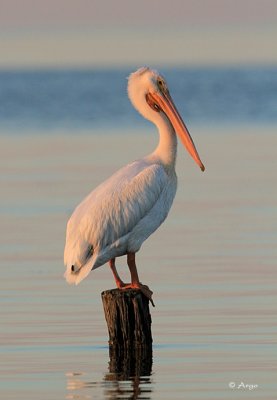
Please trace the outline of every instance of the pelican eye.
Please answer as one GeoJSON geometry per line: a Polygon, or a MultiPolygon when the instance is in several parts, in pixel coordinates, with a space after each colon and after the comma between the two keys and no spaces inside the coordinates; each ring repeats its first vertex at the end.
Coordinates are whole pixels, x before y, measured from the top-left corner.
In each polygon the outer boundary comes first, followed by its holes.
{"type": "Polygon", "coordinates": [[[163,80],[159,78],[158,77],[157,84],[160,90],[164,91],[165,87],[165,84],[163,80]]]}

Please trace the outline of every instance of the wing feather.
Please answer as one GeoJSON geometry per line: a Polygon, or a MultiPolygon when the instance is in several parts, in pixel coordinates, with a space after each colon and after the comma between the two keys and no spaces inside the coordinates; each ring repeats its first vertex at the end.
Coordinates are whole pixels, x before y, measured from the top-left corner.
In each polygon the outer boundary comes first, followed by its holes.
{"type": "Polygon", "coordinates": [[[89,194],[75,210],[68,223],[64,259],[68,272],[71,272],[71,264],[78,270],[90,260],[96,262],[97,254],[118,242],[119,243],[121,238],[126,238],[132,231],[143,217],[153,208],[168,181],[168,177],[164,168],[159,164],[149,164],[144,160],[140,160],[126,166],[119,171],[89,194]],[[87,250],[91,248],[91,253],[87,250]]]}

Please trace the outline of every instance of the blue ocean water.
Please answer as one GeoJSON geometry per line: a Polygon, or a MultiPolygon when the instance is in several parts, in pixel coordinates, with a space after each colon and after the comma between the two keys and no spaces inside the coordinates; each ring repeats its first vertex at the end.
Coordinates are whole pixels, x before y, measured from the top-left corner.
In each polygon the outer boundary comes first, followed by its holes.
{"type": "MultiPolygon", "coordinates": [[[[132,69],[106,69],[104,70],[28,70],[0,71],[0,130],[10,130],[18,132],[52,130],[92,129],[102,127],[117,127],[123,130],[135,124],[138,128],[143,127],[146,123],[132,107],[126,94],[127,78],[132,69]]],[[[165,76],[174,100],[185,120],[192,123],[207,124],[221,123],[225,124],[248,123],[275,124],[277,120],[277,67],[266,67],[206,68],[178,68],[164,69],[160,72],[165,76]]]]}

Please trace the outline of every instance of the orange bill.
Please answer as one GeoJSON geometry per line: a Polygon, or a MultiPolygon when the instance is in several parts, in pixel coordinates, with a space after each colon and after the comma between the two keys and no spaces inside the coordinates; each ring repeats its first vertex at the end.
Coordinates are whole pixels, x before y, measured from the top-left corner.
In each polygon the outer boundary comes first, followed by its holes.
{"type": "Polygon", "coordinates": [[[154,101],[159,107],[166,115],[170,121],[174,129],[180,138],[183,144],[189,153],[202,170],[204,172],[205,168],[199,156],[195,146],[187,128],[175,106],[173,100],[168,92],[162,95],[159,93],[153,93],[150,95],[154,101]]]}

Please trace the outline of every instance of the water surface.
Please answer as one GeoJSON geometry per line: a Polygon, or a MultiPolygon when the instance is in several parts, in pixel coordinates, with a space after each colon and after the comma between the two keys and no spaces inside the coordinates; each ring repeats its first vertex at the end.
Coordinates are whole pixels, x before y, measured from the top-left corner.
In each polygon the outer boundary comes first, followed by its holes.
{"type": "MultiPolygon", "coordinates": [[[[101,291],[115,287],[110,271],[105,265],[95,271],[77,287],[68,286],[64,280],[62,258],[66,222],[73,208],[94,187],[122,165],[151,151],[157,139],[153,130],[149,129],[149,135],[136,131],[131,135],[112,134],[108,131],[95,131],[89,136],[80,132],[68,136],[61,133],[53,135],[37,133],[25,135],[2,132],[0,155],[1,200],[0,205],[1,231],[1,282],[0,333],[1,353],[0,376],[1,397],[8,399],[160,399],[255,399],[274,400],[277,391],[276,310],[277,299],[276,286],[276,203],[277,137],[274,129],[237,128],[227,130],[190,128],[206,168],[204,175],[180,147],[178,161],[179,188],[173,208],[165,224],[143,246],[138,256],[138,267],[141,280],[153,289],[156,308],[152,310],[154,344],[152,369],[147,375],[125,377],[110,370],[107,336],[100,295],[101,291]]],[[[128,277],[126,263],[121,257],[118,268],[124,279],[128,277]]]]}
{"type": "MultiPolygon", "coordinates": [[[[126,78],[133,69],[71,70],[28,70],[0,71],[0,128],[18,133],[25,133],[31,130],[38,135],[42,130],[48,133],[59,130],[71,131],[89,129],[108,128],[126,130],[134,126],[146,128],[147,124],[132,107],[126,95],[126,78]]],[[[254,123],[265,125],[277,123],[277,67],[245,67],[178,68],[160,69],[165,76],[174,99],[186,121],[195,124],[242,124],[254,123]]]]}

